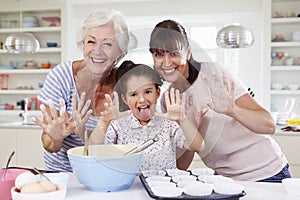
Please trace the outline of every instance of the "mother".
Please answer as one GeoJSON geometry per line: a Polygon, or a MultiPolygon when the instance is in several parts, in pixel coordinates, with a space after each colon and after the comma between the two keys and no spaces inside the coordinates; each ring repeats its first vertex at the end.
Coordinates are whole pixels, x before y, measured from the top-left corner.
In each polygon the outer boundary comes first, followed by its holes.
{"type": "MultiPolygon", "coordinates": [[[[198,126],[199,131],[202,135],[205,141],[205,149],[199,154],[206,165],[214,170],[219,174],[230,177],[236,180],[261,181],[268,181],[281,182],[282,178],[290,177],[287,161],[278,144],[267,134],[273,134],[275,131],[275,125],[268,111],[258,104],[248,93],[240,81],[227,70],[219,65],[209,62],[197,62],[193,59],[188,39],[184,27],[175,21],[171,20],[166,20],[157,24],[151,33],[150,44],[150,49],[154,62],[155,69],[165,81],[170,82],[171,86],[187,93],[187,108],[184,110],[197,111],[194,113],[189,113],[198,126]]],[[[193,153],[186,152],[178,160],[178,167],[187,168],[193,157],[193,153]]]]}
{"type": "Polygon", "coordinates": [[[49,72],[41,92],[38,97],[46,107],[42,110],[44,118],[43,122],[36,118],[32,119],[43,128],[42,139],[44,150],[44,158],[46,166],[46,170],[61,171],[72,171],[67,155],[67,150],[74,147],[83,145],[84,141],[84,129],[92,130],[98,121],[105,101],[104,93],[112,94],[115,83],[114,75],[116,70],[115,66],[122,57],[127,53],[129,40],[128,25],[126,19],[119,11],[113,10],[99,9],[91,13],[84,21],[79,31],[77,45],[83,49],[83,59],[79,60],[64,62],[58,65],[49,72]],[[85,105],[81,105],[86,99],[89,99],[85,105]],[[79,102],[77,108],[77,100],[79,102]]]}

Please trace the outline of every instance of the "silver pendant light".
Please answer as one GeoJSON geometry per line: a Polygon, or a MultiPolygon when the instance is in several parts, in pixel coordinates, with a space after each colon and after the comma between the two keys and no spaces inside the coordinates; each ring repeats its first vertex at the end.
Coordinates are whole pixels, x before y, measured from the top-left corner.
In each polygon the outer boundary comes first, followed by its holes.
{"type": "MultiPolygon", "coordinates": [[[[32,35],[33,34],[20,32],[21,33],[16,33],[8,36],[4,44],[4,49],[9,53],[17,53],[15,54],[22,53],[35,53],[39,50],[40,46],[39,41],[32,35]]],[[[20,28],[22,28],[22,16],[21,1],[23,0],[16,0],[19,2],[20,12],[20,20],[19,25],[20,23],[20,28]]]]}
{"type": "Polygon", "coordinates": [[[39,42],[38,41],[32,34],[28,33],[15,33],[17,34],[13,34],[7,37],[5,42],[4,47],[8,53],[35,53],[39,50],[40,46],[39,42]]]}
{"type": "Polygon", "coordinates": [[[232,25],[226,26],[219,31],[217,35],[216,41],[218,46],[222,48],[243,48],[250,47],[254,42],[254,37],[251,31],[247,28],[238,24],[234,24],[232,25]]]}

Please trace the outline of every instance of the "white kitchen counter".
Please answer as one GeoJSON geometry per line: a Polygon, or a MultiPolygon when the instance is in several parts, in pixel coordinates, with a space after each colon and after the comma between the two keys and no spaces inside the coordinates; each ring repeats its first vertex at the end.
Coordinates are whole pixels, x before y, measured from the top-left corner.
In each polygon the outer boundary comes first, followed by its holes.
{"type": "Polygon", "coordinates": [[[25,124],[25,125],[21,123],[23,122],[19,121],[16,121],[18,122],[6,122],[0,123],[0,130],[1,128],[10,129],[42,129],[39,126],[33,123],[31,124],[25,124]]]}
{"type": "MultiPolygon", "coordinates": [[[[152,199],[148,194],[146,190],[138,177],[136,178],[135,182],[128,190],[124,190],[116,192],[93,192],[88,190],[82,185],[79,182],[74,174],[70,173],[70,177],[68,189],[67,191],[66,200],[79,200],[86,199],[91,200],[95,199],[100,200],[98,199],[109,200],[133,200],[131,199],[138,200],[143,200],[152,199]]],[[[237,183],[242,184],[245,188],[246,196],[239,199],[244,200],[293,200],[300,199],[300,196],[293,196],[288,194],[281,183],[268,183],[246,182],[242,181],[237,183]]]]}

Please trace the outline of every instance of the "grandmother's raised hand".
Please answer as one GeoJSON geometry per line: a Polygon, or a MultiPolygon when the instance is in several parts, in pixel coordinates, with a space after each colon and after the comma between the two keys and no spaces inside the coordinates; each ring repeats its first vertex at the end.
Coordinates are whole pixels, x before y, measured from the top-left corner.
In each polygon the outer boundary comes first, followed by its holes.
{"type": "Polygon", "coordinates": [[[40,120],[35,116],[31,118],[33,122],[34,122],[42,128],[44,133],[49,135],[52,140],[55,141],[61,142],[64,138],[68,136],[73,132],[74,126],[71,121],[72,121],[69,117],[67,113],[66,114],[65,101],[62,99],[59,100],[60,107],[60,111],[58,113],[55,108],[52,100],[48,100],[48,105],[46,106],[42,104],[41,106],[40,106],[43,117],[43,121],[40,120]]]}
{"type": "Polygon", "coordinates": [[[175,121],[179,124],[180,124],[185,117],[185,109],[186,93],[183,93],[181,98],[179,90],[175,90],[174,88],[171,88],[170,91],[166,91],[164,94],[164,95],[166,106],[167,113],[155,113],[156,116],[162,117],[170,120],[175,121]]]}
{"type": "Polygon", "coordinates": [[[105,97],[107,101],[108,102],[104,103],[104,112],[103,110],[100,114],[102,118],[102,121],[109,123],[112,120],[114,120],[122,117],[131,113],[131,111],[130,110],[122,112],[119,111],[119,98],[117,92],[113,92],[113,99],[111,98],[109,94],[105,94],[105,97]]]}
{"type": "Polygon", "coordinates": [[[85,129],[85,125],[92,113],[92,109],[89,109],[91,103],[91,99],[85,100],[86,93],[84,92],[83,91],[78,102],[77,97],[77,93],[74,92],[72,96],[72,115],[71,120],[72,118],[72,123],[74,130],[75,134],[84,142],[85,141],[84,137],[85,129]]]}

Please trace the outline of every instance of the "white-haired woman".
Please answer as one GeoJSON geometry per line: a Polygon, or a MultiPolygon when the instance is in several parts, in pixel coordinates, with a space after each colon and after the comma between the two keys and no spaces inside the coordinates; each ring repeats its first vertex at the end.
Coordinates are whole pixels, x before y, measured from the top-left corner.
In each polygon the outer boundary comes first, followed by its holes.
{"type": "Polygon", "coordinates": [[[116,68],[115,66],[122,57],[127,54],[129,39],[129,33],[127,21],[123,14],[116,10],[99,9],[92,12],[84,21],[78,33],[77,44],[83,51],[83,59],[63,62],[54,67],[48,74],[43,87],[38,97],[43,104],[42,108],[43,118],[43,122],[34,116],[33,120],[44,130],[41,137],[45,151],[44,153],[45,169],[53,171],[72,171],[67,155],[67,149],[84,145],[84,129],[92,130],[98,121],[105,102],[104,93],[112,94],[115,84],[115,80],[114,76],[116,68]],[[80,102],[86,102],[84,105],[80,102]]]}

